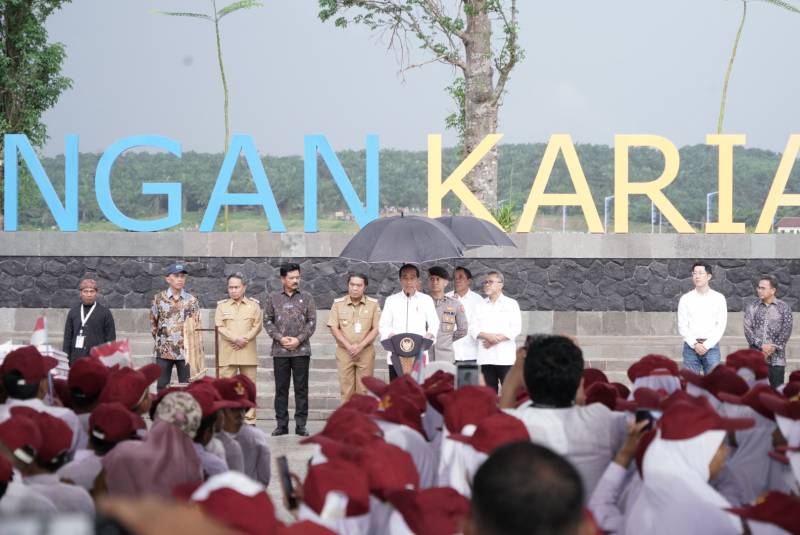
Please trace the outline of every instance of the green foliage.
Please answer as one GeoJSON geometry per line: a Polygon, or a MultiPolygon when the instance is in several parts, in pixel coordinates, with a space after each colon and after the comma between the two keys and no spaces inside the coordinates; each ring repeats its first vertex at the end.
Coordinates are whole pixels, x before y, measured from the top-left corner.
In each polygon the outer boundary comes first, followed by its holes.
{"type": "Polygon", "coordinates": [[[515,212],[513,203],[506,201],[502,201],[498,204],[498,208],[493,213],[493,215],[505,232],[512,232],[515,223],[517,219],[517,215],[515,212]]]}
{"type": "Polygon", "coordinates": [[[462,77],[457,77],[450,86],[444,88],[456,104],[456,110],[446,117],[445,124],[447,128],[455,130],[458,136],[459,143],[463,148],[465,138],[466,128],[465,105],[465,79],[462,77]]]}
{"type": "MultiPolygon", "coordinates": [[[[193,228],[205,210],[224,155],[187,152],[179,159],[164,153],[129,152],[121,156],[114,165],[111,181],[114,201],[123,213],[136,218],[156,218],[166,213],[166,198],[162,196],[142,196],[142,182],[181,182],[183,191],[184,228],[193,228]]],[[[677,178],[665,191],[666,196],[696,229],[701,230],[706,208],[706,193],[717,190],[717,155],[715,146],[696,145],[680,148],[680,170],[677,178]]],[[[423,151],[405,151],[382,149],[380,155],[380,207],[423,211],[427,210],[427,153],[423,151]]],[[[753,228],[758,218],[782,155],[770,151],[737,147],[734,151],[734,218],[753,228]]],[[[504,145],[499,146],[498,198],[506,200],[500,208],[518,216],[527,199],[545,149],[545,143],[504,145]]],[[[275,157],[265,156],[262,162],[282,215],[287,221],[303,218],[303,159],[298,156],[275,157]]],[[[614,194],[614,151],[610,146],[579,144],[576,149],[599,213],[603,216],[603,197],[614,194]]],[[[79,209],[81,228],[92,228],[105,220],[96,202],[94,191],[94,175],[99,155],[83,153],[79,162],[79,209]]],[[[20,224],[25,228],[49,228],[53,221],[38,190],[24,171],[20,180],[20,224]]],[[[350,213],[325,164],[319,161],[318,197],[320,218],[332,218],[336,212],[350,213]]],[[[632,149],[630,155],[630,181],[652,181],[662,173],[664,162],[660,153],[646,149],[632,149]]],[[[361,200],[365,198],[365,151],[344,150],[336,153],[361,200]]],[[[549,193],[574,191],[562,157],[556,163],[546,189],[549,193]]],[[[42,158],[42,163],[59,196],[63,200],[64,157],[42,158]]],[[[231,192],[255,192],[255,187],[244,160],[240,158],[230,188],[231,192]]],[[[630,221],[650,225],[650,201],[640,196],[631,196],[630,221]]],[[[443,174],[447,175],[463,160],[458,148],[443,149],[443,174]]],[[[262,221],[265,229],[266,220],[260,207],[233,207],[232,221],[247,214],[262,221]]],[[[800,193],[800,163],[792,171],[786,193],[800,193]]],[[[542,216],[560,217],[560,209],[542,208],[542,216]]],[[[781,208],[778,216],[800,214],[798,208],[781,208]]],[[[452,212],[457,204],[449,194],[444,204],[452,212]]],[[[711,216],[717,217],[716,199],[711,216]]],[[[572,207],[569,214],[578,215],[580,211],[572,207]]]]}

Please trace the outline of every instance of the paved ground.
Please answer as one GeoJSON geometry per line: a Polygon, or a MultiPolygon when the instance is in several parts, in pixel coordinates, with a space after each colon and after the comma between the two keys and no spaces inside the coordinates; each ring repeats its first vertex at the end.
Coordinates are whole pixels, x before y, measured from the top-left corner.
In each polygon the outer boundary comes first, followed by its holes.
{"type": "MultiPolygon", "coordinates": [[[[287,458],[290,470],[299,477],[301,481],[305,479],[308,461],[313,450],[313,445],[300,445],[298,441],[302,438],[292,434],[276,437],[269,436],[276,426],[275,420],[258,420],[257,427],[267,433],[272,457],[272,469],[270,483],[268,489],[271,498],[275,506],[277,517],[283,521],[291,521],[291,516],[284,506],[282,491],[277,473],[276,458],[284,454],[287,458]]],[[[308,432],[313,434],[322,430],[325,422],[321,421],[308,421],[308,432]]],[[[294,426],[290,425],[290,433],[294,432],[294,426]]]]}

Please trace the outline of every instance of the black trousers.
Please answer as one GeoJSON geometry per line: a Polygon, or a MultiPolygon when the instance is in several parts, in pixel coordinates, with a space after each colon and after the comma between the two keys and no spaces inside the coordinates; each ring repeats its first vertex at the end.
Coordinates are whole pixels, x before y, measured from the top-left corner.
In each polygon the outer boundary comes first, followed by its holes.
{"type": "Polygon", "coordinates": [[[511,367],[510,365],[483,365],[480,367],[486,386],[491,388],[497,393],[504,380],[507,373],[511,367]]]}
{"type": "Polygon", "coordinates": [[[173,366],[177,369],[178,379],[179,383],[188,383],[190,378],[190,368],[188,363],[184,360],[175,360],[163,359],[157,356],[156,362],[161,369],[161,374],[157,382],[157,389],[160,390],[164,389],[171,382],[172,370],[173,366]]]}
{"type": "Polygon", "coordinates": [[[785,383],[785,366],[768,365],[768,375],[770,386],[776,388],[785,383]]]}
{"type": "Polygon", "coordinates": [[[296,428],[305,428],[308,415],[308,385],[310,361],[310,356],[296,356],[294,357],[273,357],[274,373],[276,389],[274,405],[278,428],[288,429],[289,416],[288,411],[288,398],[290,385],[293,377],[294,381],[295,407],[295,420],[296,428]]]}

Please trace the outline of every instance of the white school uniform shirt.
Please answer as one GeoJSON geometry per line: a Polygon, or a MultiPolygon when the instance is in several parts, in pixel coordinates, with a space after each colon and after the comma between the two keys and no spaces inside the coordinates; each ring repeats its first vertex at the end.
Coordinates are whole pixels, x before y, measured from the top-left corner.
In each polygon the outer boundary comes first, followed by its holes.
{"type": "MultiPolygon", "coordinates": [[[[477,356],[479,342],[470,331],[463,337],[453,342],[453,348],[455,357],[455,361],[476,360],[477,356]]],[[[458,300],[464,308],[468,326],[472,325],[478,308],[483,302],[484,298],[472,290],[468,290],[464,296],[459,296],[454,290],[445,294],[458,300]]]]}
{"type": "Polygon", "coordinates": [[[625,514],[627,507],[626,497],[630,497],[631,493],[638,495],[638,490],[641,485],[641,480],[633,462],[626,468],[612,461],[606,469],[589,498],[588,507],[602,531],[608,534],[624,534],[625,514]]]}
{"type": "Polygon", "coordinates": [[[384,439],[387,443],[392,444],[407,452],[412,458],[420,477],[420,488],[429,488],[435,486],[437,475],[437,458],[429,442],[416,430],[410,427],[376,418],[375,421],[384,433],[384,439]]]}
{"type": "Polygon", "coordinates": [[[731,450],[726,461],[726,465],[735,476],[735,480],[739,487],[742,503],[751,503],[770,490],[768,485],[770,458],[767,454],[773,449],[772,434],[776,427],[776,423],[757,412],[748,406],[722,402],[721,414],[726,417],[735,418],[751,418],[755,420],[754,428],[734,431],[737,447],[731,450]]]}
{"type": "Polygon", "coordinates": [[[269,485],[271,474],[271,454],[268,446],[266,434],[262,431],[253,426],[245,424],[237,434],[235,438],[241,447],[244,459],[244,473],[249,477],[261,483],[265,486],[269,485]]]}
{"type": "Polygon", "coordinates": [[[5,493],[0,501],[0,516],[34,515],[39,516],[55,516],[58,512],[52,501],[41,493],[25,484],[21,475],[16,469],[13,469],[12,479],[9,483],[5,493]]]}
{"type": "Polygon", "coordinates": [[[517,301],[502,294],[493,304],[487,296],[476,310],[475,321],[469,321],[469,335],[476,339],[479,333],[484,332],[504,335],[507,339],[489,348],[485,348],[479,339],[477,351],[477,360],[479,365],[513,365],[516,359],[516,338],[521,332],[521,313],[517,301]]]}
{"type": "Polygon", "coordinates": [[[625,413],[612,411],[601,403],[563,408],[535,408],[529,400],[517,409],[503,409],[508,413],[522,420],[529,432],[532,442],[546,446],[568,459],[576,468],[581,476],[587,496],[591,495],[605,470],[623,443],[627,430],[627,417],[625,413]]]}
{"type": "Polygon", "coordinates": [[[233,435],[221,430],[216,436],[220,441],[222,443],[225,450],[225,459],[229,469],[244,473],[244,458],[242,449],[239,443],[235,440],[233,435]]]}
{"type": "MultiPolygon", "coordinates": [[[[394,335],[408,332],[423,336],[428,335],[435,341],[435,337],[438,332],[440,321],[436,312],[435,305],[431,297],[421,292],[417,291],[410,297],[401,291],[386,298],[380,319],[379,328],[380,340],[390,339],[390,335],[394,335]]],[[[387,363],[391,365],[391,353],[387,352],[387,363]]]]}
{"type": "Polygon", "coordinates": [[[48,405],[41,400],[37,398],[22,400],[21,399],[9,398],[6,403],[0,406],[0,423],[11,417],[10,409],[17,406],[25,406],[40,412],[45,412],[62,420],[69,426],[73,433],[70,452],[74,454],[79,449],[88,445],[88,438],[78,417],[75,412],[68,408],[48,405]]]}
{"type": "Polygon", "coordinates": [[[42,474],[25,477],[25,484],[30,488],[40,493],[49,499],[54,505],[59,513],[82,513],[91,516],[95,516],[95,509],[94,502],[87,490],[82,487],[61,482],[58,475],[54,473],[52,474],[42,474]]]}
{"type": "Polygon", "coordinates": [[[57,471],[58,476],[62,479],[71,481],[89,491],[93,490],[95,480],[102,470],[102,458],[93,451],[84,449],[77,451],[72,461],[65,464],[57,471]]]}
{"type": "Polygon", "coordinates": [[[201,462],[202,470],[208,478],[228,471],[228,467],[225,460],[219,457],[205,448],[200,444],[193,442],[193,446],[201,462]]]}
{"type": "Polygon", "coordinates": [[[704,346],[710,349],[718,344],[725,331],[727,320],[727,304],[724,295],[714,290],[709,288],[706,294],[701,294],[694,290],[689,291],[681,296],[678,306],[678,328],[680,336],[689,347],[693,347],[697,338],[705,338],[704,346]]]}

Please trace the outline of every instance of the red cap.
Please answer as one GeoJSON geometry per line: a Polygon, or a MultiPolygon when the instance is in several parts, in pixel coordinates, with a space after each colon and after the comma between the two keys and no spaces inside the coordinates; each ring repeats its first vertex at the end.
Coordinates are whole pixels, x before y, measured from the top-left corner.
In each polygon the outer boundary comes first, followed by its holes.
{"type": "Polygon", "coordinates": [[[388,497],[389,501],[401,515],[412,532],[416,535],[449,535],[460,533],[463,527],[463,522],[470,510],[469,500],[450,487],[436,487],[420,490],[409,490],[393,492],[388,497]]]}
{"type": "Polygon", "coordinates": [[[585,368],[582,373],[583,385],[584,389],[586,390],[594,384],[599,382],[608,384],[609,380],[604,372],[598,369],[592,368],[585,368]]]}
{"type": "Polygon", "coordinates": [[[368,414],[374,413],[378,409],[379,401],[373,396],[358,394],[352,394],[348,401],[341,405],[341,408],[345,408],[368,414]]]}
{"type": "Polygon", "coordinates": [[[361,378],[361,381],[364,386],[377,397],[382,397],[383,393],[389,384],[374,376],[366,376],[361,378]]]}
{"type": "Polygon", "coordinates": [[[53,387],[56,396],[61,402],[64,407],[73,408],[73,402],[66,379],[54,377],[53,380],[53,387]]]}
{"type": "Polygon", "coordinates": [[[747,368],[753,371],[756,379],[763,379],[768,377],[768,366],[765,360],[765,355],[760,351],[753,349],[742,349],[729,354],[726,358],[725,364],[737,370],[743,368],[747,368]]]}
{"type": "Polygon", "coordinates": [[[761,394],[768,394],[779,395],[771,386],[764,384],[756,384],[744,395],[738,396],[724,392],[720,392],[718,396],[721,401],[739,405],[744,405],[748,406],[755,411],[766,418],[774,420],[774,415],[772,411],[764,405],[760,397],[761,394]]]}
{"type": "Polygon", "coordinates": [[[390,394],[394,398],[402,397],[410,401],[419,413],[423,413],[427,408],[427,398],[423,389],[410,375],[403,375],[388,384],[380,398],[390,394]]]}
{"type": "Polygon", "coordinates": [[[791,372],[788,379],[788,382],[800,382],[800,369],[791,372]]]}
{"type": "Polygon", "coordinates": [[[106,384],[101,393],[99,399],[100,403],[120,402],[130,410],[134,410],[141,402],[148,393],[150,385],[159,378],[161,371],[157,364],[149,364],[137,370],[128,367],[112,368],[106,380],[106,384]]]}
{"type": "Polygon", "coordinates": [[[764,393],[759,394],[759,399],[764,406],[775,414],[793,420],[800,420],[800,401],[793,401],[782,397],[776,394],[764,393]]]}
{"type": "Polygon", "coordinates": [[[0,456],[0,482],[4,482],[7,483],[11,481],[13,476],[13,466],[10,461],[3,456],[0,456]]]}
{"type": "Polygon", "coordinates": [[[0,440],[13,455],[19,460],[26,464],[30,464],[34,460],[36,453],[42,448],[42,436],[37,425],[27,417],[11,415],[13,416],[0,424],[0,440]]]}
{"type": "Polygon", "coordinates": [[[607,383],[599,382],[595,382],[585,391],[586,405],[597,403],[601,403],[613,411],[617,409],[619,401],[623,401],[618,398],[618,392],[615,387],[607,383]]]}
{"type": "Polygon", "coordinates": [[[250,409],[255,407],[255,403],[249,400],[246,386],[239,378],[232,377],[230,378],[224,378],[215,380],[213,385],[217,390],[223,400],[238,404],[236,408],[250,409]]]}
{"type": "Polygon", "coordinates": [[[0,374],[4,375],[17,370],[22,376],[22,381],[28,385],[37,383],[44,379],[48,376],[49,371],[57,366],[58,362],[55,358],[42,356],[35,346],[23,346],[8,353],[0,368],[0,374]]]}
{"type": "Polygon", "coordinates": [[[385,500],[386,494],[392,491],[418,488],[420,483],[418,471],[410,454],[394,445],[381,440],[367,445],[363,450],[359,464],[366,472],[368,479],[370,492],[385,500]]]}
{"type": "Polygon", "coordinates": [[[69,371],[67,383],[70,393],[70,397],[79,403],[83,402],[90,402],[99,396],[105,385],[110,371],[110,369],[97,358],[90,357],[78,358],[71,366],[69,371]]]}
{"type": "Polygon", "coordinates": [[[369,512],[369,487],[367,475],[358,465],[341,459],[332,459],[325,463],[310,466],[303,486],[303,501],[319,515],[324,506],[328,492],[337,491],[345,494],[348,498],[346,512],[347,516],[360,516],[369,512]]]}
{"type": "Polygon", "coordinates": [[[707,375],[701,375],[686,369],[681,370],[680,374],[690,383],[709,392],[719,399],[720,392],[725,392],[738,396],[742,396],[749,390],[749,386],[745,380],[740,376],[736,372],[733,368],[725,365],[718,365],[707,375]]]}
{"type": "Polygon", "coordinates": [[[664,410],[673,404],[678,402],[699,403],[702,396],[694,396],[690,394],[683,390],[676,390],[668,396],[662,400],[661,409],[664,410]]]}
{"type": "Polygon", "coordinates": [[[99,404],[92,412],[89,419],[89,432],[91,436],[106,442],[115,443],[123,440],[136,438],[138,430],[146,427],[144,420],[119,402],[99,404]]]}
{"type": "Polygon", "coordinates": [[[379,406],[379,410],[373,415],[380,419],[412,428],[419,432],[422,436],[427,438],[422,425],[422,415],[417,406],[413,401],[406,397],[402,396],[397,396],[387,393],[381,400],[379,406]]]}
{"type": "Polygon", "coordinates": [[[473,385],[469,385],[458,389],[450,394],[443,395],[441,401],[444,408],[444,421],[449,433],[460,433],[464,427],[469,424],[476,425],[486,417],[498,412],[497,401],[497,393],[489,387],[473,385]]]}
{"type": "Polygon", "coordinates": [[[37,426],[42,440],[41,447],[36,450],[36,459],[44,463],[50,463],[69,450],[72,444],[73,433],[69,426],[61,419],[47,413],[37,411],[29,407],[23,406],[18,406],[11,409],[12,416],[17,416],[29,419],[37,426]]]}
{"type": "Polygon", "coordinates": [[[206,418],[219,411],[226,408],[236,408],[240,403],[223,400],[215,387],[210,382],[204,381],[197,381],[190,384],[185,391],[194,397],[200,406],[202,411],[202,418],[206,418]]]}
{"type": "Polygon", "coordinates": [[[422,387],[426,396],[428,403],[439,412],[443,413],[443,408],[439,400],[440,395],[449,393],[454,391],[454,378],[453,374],[438,369],[434,374],[426,379],[423,383],[422,387]]]}
{"type": "Polygon", "coordinates": [[[751,418],[724,418],[715,411],[706,398],[698,398],[697,403],[689,403],[682,401],[674,403],[665,410],[659,422],[659,426],[661,430],[661,438],[665,440],[685,440],[698,436],[706,431],[715,430],[732,431],[754,427],[755,421],[751,418]]]}
{"type": "Polygon", "coordinates": [[[340,409],[330,416],[322,432],[301,440],[300,444],[315,443],[321,445],[323,454],[327,457],[337,457],[342,456],[352,459],[353,455],[346,450],[353,448],[364,447],[382,439],[383,434],[380,428],[372,418],[361,413],[347,409],[340,409]]]}
{"type": "Polygon", "coordinates": [[[740,507],[725,509],[744,518],[775,525],[788,532],[794,534],[800,533],[800,497],[792,496],[775,491],[771,491],[761,498],[754,504],[740,507]]]}
{"type": "Polygon", "coordinates": [[[665,391],[656,390],[646,387],[640,387],[635,390],[633,394],[633,400],[617,400],[617,410],[622,410],[633,411],[641,409],[658,410],[662,410],[662,404],[666,397],[665,391]]]}
{"type": "Polygon", "coordinates": [[[667,375],[678,376],[679,369],[677,363],[665,356],[654,354],[648,354],[628,368],[627,375],[632,383],[638,378],[653,375],[667,375]]]}
{"type": "Polygon", "coordinates": [[[448,438],[469,444],[476,450],[488,454],[503,445],[516,442],[529,442],[531,438],[526,427],[520,419],[503,412],[499,412],[483,419],[476,427],[474,434],[470,436],[459,434],[451,434],[448,438]]]}
{"type": "Polygon", "coordinates": [[[243,374],[238,374],[233,377],[239,380],[245,387],[248,399],[255,405],[256,403],[256,397],[257,391],[255,383],[248,377],[243,374]]]}
{"type": "Polygon", "coordinates": [[[798,401],[796,400],[800,400],[800,381],[794,381],[785,384],[781,393],[788,399],[798,401]]]}
{"type": "Polygon", "coordinates": [[[616,388],[618,392],[618,397],[623,399],[627,399],[630,395],[630,389],[625,385],[621,383],[616,382],[609,383],[616,388]]]}

